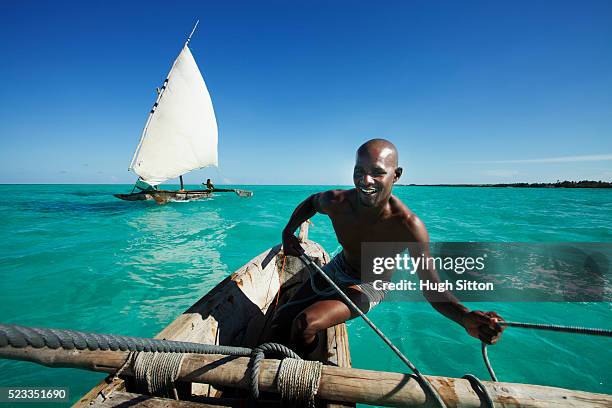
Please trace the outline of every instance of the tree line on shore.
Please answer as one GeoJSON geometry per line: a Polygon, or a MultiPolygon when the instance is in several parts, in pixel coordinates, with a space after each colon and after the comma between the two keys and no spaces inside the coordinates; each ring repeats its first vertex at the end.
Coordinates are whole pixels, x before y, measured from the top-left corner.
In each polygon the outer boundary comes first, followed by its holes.
{"type": "Polygon", "coordinates": [[[560,181],[558,180],[554,183],[509,183],[487,184],[400,184],[404,186],[436,186],[459,187],[506,187],[529,188],[612,188],[612,182],[587,180],[575,181],[560,181]]]}

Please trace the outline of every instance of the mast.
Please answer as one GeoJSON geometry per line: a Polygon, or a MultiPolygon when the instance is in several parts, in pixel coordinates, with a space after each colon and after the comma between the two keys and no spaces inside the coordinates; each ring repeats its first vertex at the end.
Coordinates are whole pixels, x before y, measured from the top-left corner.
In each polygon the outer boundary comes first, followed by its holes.
{"type": "Polygon", "coordinates": [[[199,23],[199,20],[197,20],[191,32],[186,41],[185,46],[188,46],[189,42],[190,42],[191,38],[195,31],[199,23]]]}

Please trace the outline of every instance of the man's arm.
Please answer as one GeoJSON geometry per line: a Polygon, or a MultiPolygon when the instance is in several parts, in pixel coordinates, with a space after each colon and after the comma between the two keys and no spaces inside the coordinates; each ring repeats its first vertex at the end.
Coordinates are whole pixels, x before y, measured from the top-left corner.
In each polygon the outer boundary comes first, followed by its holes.
{"type": "Polygon", "coordinates": [[[304,252],[298,240],[294,234],[298,227],[317,213],[327,213],[327,209],[334,194],[331,190],[326,192],[318,193],[312,195],[298,205],[291,216],[287,224],[283,230],[282,235],[283,248],[285,255],[298,256],[304,252]]]}
{"type": "MultiPolygon", "coordinates": [[[[483,341],[489,344],[493,344],[499,340],[503,327],[499,325],[498,320],[504,320],[495,312],[470,311],[455,298],[450,291],[440,292],[431,290],[429,291],[424,291],[424,296],[437,311],[443,315],[461,325],[470,335],[483,341]]],[[[426,260],[430,256],[429,245],[429,236],[424,224],[416,216],[412,215],[407,221],[408,228],[410,229],[414,238],[417,243],[417,256],[423,255],[426,260]]],[[[439,283],[440,279],[435,269],[424,269],[421,264],[417,272],[421,281],[429,281],[433,283],[439,283]]]]}

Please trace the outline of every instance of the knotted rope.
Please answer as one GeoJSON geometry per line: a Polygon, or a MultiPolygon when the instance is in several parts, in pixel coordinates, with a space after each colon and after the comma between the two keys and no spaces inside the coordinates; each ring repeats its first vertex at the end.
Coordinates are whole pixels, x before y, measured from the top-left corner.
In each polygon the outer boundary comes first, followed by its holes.
{"type": "Polygon", "coordinates": [[[304,406],[311,408],[315,408],[315,396],[318,390],[323,364],[317,361],[309,361],[287,358],[281,361],[278,377],[278,387],[281,393],[282,400],[291,406],[304,406]]]}

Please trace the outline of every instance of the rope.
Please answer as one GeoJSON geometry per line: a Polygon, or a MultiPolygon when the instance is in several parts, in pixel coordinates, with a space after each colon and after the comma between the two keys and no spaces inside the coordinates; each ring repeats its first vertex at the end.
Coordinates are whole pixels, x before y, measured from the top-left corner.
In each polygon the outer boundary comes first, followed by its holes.
{"type": "Polygon", "coordinates": [[[173,380],[162,379],[167,374],[160,374],[161,369],[153,368],[147,378],[147,373],[142,371],[143,364],[149,360],[155,367],[159,365],[169,367],[171,374],[176,368],[177,363],[179,371],[183,353],[204,354],[217,354],[250,357],[249,368],[250,388],[254,398],[259,398],[258,380],[260,365],[267,354],[300,359],[298,355],[286,346],[275,343],[265,343],[253,349],[237,347],[135,337],[93,333],[67,330],[25,327],[27,326],[0,324],[0,347],[10,346],[17,348],[23,348],[28,347],[73,350],[103,350],[139,352],[147,352],[135,355],[131,354],[123,365],[117,372],[116,377],[130,364],[138,365],[139,377],[146,380],[145,384],[149,384],[154,390],[163,389],[168,382],[173,382],[178,372],[167,376],[173,380]],[[153,358],[148,356],[154,352],[159,356],[164,355],[159,353],[172,353],[177,360],[160,357],[153,358]]]}
{"type": "Polygon", "coordinates": [[[471,374],[466,374],[461,378],[468,380],[473,389],[476,393],[481,401],[485,403],[487,408],[495,408],[495,405],[487,389],[483,383],[475,376],[471,374]]]}
{"type": "Polygon", "coordinates": [[[200,354],[219,354],[239,356],[247,356],[251,355],[251,349],[247,348],[196,343],[125,336],[92,333],[69,330],[25,327],[27,326],[0,324],[0,347],[11,346],[17,348],[27,347],[40,348],[47,347],[52,349],[79,350],[95,350],[165,352],[163,353],[173,352],[200,354]]]}
{"type": "Polygon", "coordinates": [[[261,364],[265,357],[265,355],[280,355],[286,357],[297,359],[301,359],[297,354],[285,346],[275,343],[265,343],[253,349],[250,355],[251,358],[248,367],[248,377],[250,381],[250,386],[251,394],[254,399],[258,399],[259,395],[258,378],[261,364]]]}
{"type": "Polygon", "coordinates": [[[482,343],[481,350],[485,365],[491,377],[492,381],[493,381],[497,382],[498,380],[489,360],[487,350],[487,344],[483,342],[482,343]]]}
{"type": "Polygon", "coordinates": [[[315,408],[315,396],[318,390],[323,364],[317,361],[309,361],[287,358],[281,361],[278,377],[278,387],[281,393],[282,401],[292,406],[304,406],[311,408],[315,408]]]}
{"type": "MultiPolygon", "coordinates": [[[[545,330],[550,331],[571,333],[578,334],[595,335],[608,337],[612,337],[612,329],[589,328],[580,326],[569,326],[550,324],[515,322],[501,320],[497,322],[503,326],[530,329],[545,330]]],[[[497,382],[498,380],[488,357],[487,348],[486,344],[482,342],[482,354],[485,365],[493,381],[497,382]]]]}
{"type": "Polygon", "coordinates": [[[336,292],[340,295],[347,305],[353,309],[374,331],[409,368],[410,368],[420,381],[424,389],[435,401],[438,406],[442,408],[446,408],[446,405],[438,393],[431,384],[412,363],[384,334],[336,284],[324,271],[305,254],[301,254],[300,258],[305,265],[317,271],[336,292]]]}
{"type": "Polygon", "coordinates": [[[138,352],[133,362],[134,374],[137,384],[146,386],[147,390],[150,395],[156,395],[171,396],[178,401],[178,395],[174,383],[178,376],[185,354],[181,353],[138,352]]]}
{"type": "Polygon", "coordinates": [[[503,326],[512,327],[543,330],[580,334],[597,335],[601,336],[612,337],[612,330],[608,329],[592,328],[577,326],[566,326],[550,324],[524,323],[520,322],[499,321],[498,323],[503,326]]]}

